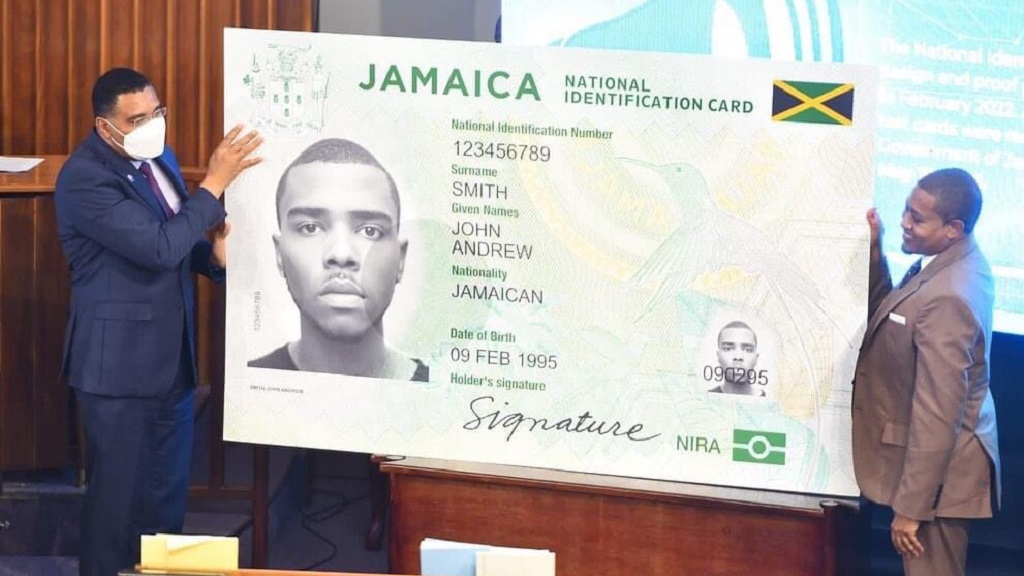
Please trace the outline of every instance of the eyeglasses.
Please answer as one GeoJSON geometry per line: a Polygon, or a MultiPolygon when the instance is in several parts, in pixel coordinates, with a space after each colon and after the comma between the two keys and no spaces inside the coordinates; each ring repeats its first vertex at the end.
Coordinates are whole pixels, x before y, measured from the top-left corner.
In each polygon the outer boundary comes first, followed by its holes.
{"type": "Polygon", "coordinates": [[[167,117],[168,109],[166,106],[161,106],[153,111],[153,113],[147,116],[137,117],[128,121],[131,125],[133,129],[136,129],[155,119],[167,117]]]}

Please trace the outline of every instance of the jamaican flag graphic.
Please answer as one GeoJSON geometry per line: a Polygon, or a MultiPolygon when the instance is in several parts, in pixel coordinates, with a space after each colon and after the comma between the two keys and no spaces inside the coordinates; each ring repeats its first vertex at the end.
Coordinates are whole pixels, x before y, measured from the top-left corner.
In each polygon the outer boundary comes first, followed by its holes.
{"type": "Polygon", "coordinates": [[[776,121],[782,121],[839,125],[848,126],[852,124],[854,96],[854,85],[829,83],[774,80],[772,119],[776,121]]]}

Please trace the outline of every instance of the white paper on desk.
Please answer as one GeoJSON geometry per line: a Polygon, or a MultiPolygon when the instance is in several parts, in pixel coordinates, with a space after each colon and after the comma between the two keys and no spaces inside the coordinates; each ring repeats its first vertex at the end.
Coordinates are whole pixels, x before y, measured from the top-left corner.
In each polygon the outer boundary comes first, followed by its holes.
{"type": "Polygon", "coordinates": [[[540,576],[555,576],[555,553],[547,550],[495,548],[491,550],[476,552],[476,576],[517,576],[521,575],[540,576]]]}
{"type": "Polygon", "coordinates": [[[504,547],[491,545],[426,538],[420,543],[421,573],[425,576],[499,576],[506,573],[518,575],[541,576],[554,576],[554,553],[548,550],[504,547]]]}
{"type": "Polygon", "coordinates": [[[489,545],[425,538],[420,545],[421,574],[425,576],[476,576],[476,552],[491,549],[489,545]]]}
{"type": "Polygon", "coordinates": [[[8,157],[0,156],[0,172],[27,172],[43,161],[42,158],[8,157]]]}

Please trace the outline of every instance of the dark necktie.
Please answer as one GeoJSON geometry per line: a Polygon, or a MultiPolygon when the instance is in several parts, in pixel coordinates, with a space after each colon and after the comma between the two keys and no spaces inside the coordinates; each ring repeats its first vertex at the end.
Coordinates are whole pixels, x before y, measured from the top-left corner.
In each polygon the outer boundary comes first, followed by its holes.
{"type": "Polygon", "coordinates": [[[902,288],[906,286],[910,281],[914,277],[919,273],[922,267],[922,260],[918,259],[913,263],[907,271],[900,283],[899,282],[898,288],[902,288]]]}
{"type": "Polygon", "coordinates": [[[145,175],[149,183],[154,196],[168,218],[173,217],[175,213],[168,203],[165,196],[162,192],[158,182],[152,169],[148,162],[142,162],[139,168],[141,172],[145,175]]]}

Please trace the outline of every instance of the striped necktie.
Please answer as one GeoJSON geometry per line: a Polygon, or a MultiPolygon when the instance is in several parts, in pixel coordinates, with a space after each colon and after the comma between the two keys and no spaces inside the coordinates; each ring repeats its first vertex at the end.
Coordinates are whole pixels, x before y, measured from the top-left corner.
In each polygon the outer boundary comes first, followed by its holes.
{"type": "Polygon", "coordinates": [[[145,175],[149,183],[154,196],[168,218],[173,217],[175,213],[168,203],[161,189],[153,171],[148,162],[142,162],[139,168],[141,172],[145,175]]]}
{"type": "Polygon", "coordinates": [[[914,277],[921,271],[922,265],[922,260],[918,259],[913,263],[907,271],[903,278],[900,282],[898,286],[900,289],[906,286],[910,281],[914,277]]]}

